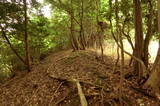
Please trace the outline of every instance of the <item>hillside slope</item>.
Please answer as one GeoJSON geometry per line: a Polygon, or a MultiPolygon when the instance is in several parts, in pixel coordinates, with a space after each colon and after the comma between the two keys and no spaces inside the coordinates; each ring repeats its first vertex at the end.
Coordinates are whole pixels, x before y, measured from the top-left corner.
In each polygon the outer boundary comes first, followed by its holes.
{"type": "MultiPolygon", "coordinates": [[[[114,60],[110,57],[105,56],[105,62],[101,62],[100,56],[94,52],[89,50],[87,51],[77,51],[79,52],[64,51],[52,54],[49,56],[38,65],[32,68],[32,72],[26,74],[22,76],[18,76],[0,86],[0,106],[80,106],[80,102],[75,83],[69,81],[69,80],[76,79],[80,81],[82,88],[87,100],[89,106],[119,106],[118,92],[120,68],[119,66],[114,67],[114,60]]],[[[130,81],[125,80],[124,84],[123,95],[124,93],[123,100],[126,106],[138,106],[141,104],[147,106],[154,106],[159,105],[154,100],[143,95],[130,88],[131,84],[130,81]]],[[[132,69],[126,66],[124,66],[125,72],[127,72],[132,69]]]]}

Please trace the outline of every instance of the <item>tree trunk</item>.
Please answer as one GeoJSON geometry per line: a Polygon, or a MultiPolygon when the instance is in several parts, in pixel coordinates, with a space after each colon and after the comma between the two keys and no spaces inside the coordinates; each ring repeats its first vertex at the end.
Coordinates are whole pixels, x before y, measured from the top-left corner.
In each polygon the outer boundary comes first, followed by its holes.
{"type": "Polygon", "coordinates": [[[25,49],[26,62],[28,71],[30,72],[31,70],[30,65],[30,61],[29,48],[28,38],[27,27],[28,22],[26,21],[28,21],[27,18],[27,5],[26,0],[23,0],[24,4],[24,12],[25,22],[24,20],[25,26],[25,33],[24,37],[25,49]]]}
{"type": "Polygon", "coordinates": [[[83,2],[85,1],[81,0],[81,6],[80,19],[80,39],[81,45],[83,50],[85,50],[86,44],[84,33],[83,23],[84,13],[84,3],[83,2]]]}
{"type": "Polygon", "coordinates": [[[156,62],[153,68],[152,73],[151,73],[149,78],[144,85],[146,87],[151,87],[155,92],[159,92],[160,94],[160,40],[159,43],[159,47],[156,59],[155,63],[156,62]]]}
{"type": "Polygon", "coordinates": [[[104,33],[102,30],[98,33],[98,38],[101,51],[102,62],[103,61],[104,63],[104,55],[103,42],[102,44],[103,40],[102,42],[103,38],[104,37],[102,37],[104,33]]]}
{"type": "MultiPolygon", "coordinates": [[[[119,94],[120,106],[123,106],[123,99],[122,101],[123,94],[123,90],[122,92],[123,87],[124,73],[124,68],[123,70],[124,64],[124,48],[123,44],[122,31],[121,26],[119,24],[119,14],[118,16],[119,10],[119,5],[118,0],[115,0],[115,7],[116,5],[115,11],[116,21],[116,25],[117,39],[120,44],[121,48],[121,56],[120,54],[121,58],[121,65],[120,70],[121,68],[120,77],[120,83],[119,94]]],[[[119,46],[117,46],[117,47],[119,51],[119,46]]],[[[119,59],[119,55],[118,53],[118,57],[119,59]]]]}
{"type": "MultiPolygon", "coordinates": [[[[115,11],[116,21],[116,25],[117,39],[119,43],[120,41],[121,40],[119,35],[120,33],[119,26],[120,28],[119,23],[119,16],[118,15],[119,11],[119,7],[118,0],[115,0],[115,7],[116,5],[115,11]]],[[[119,61],[120,56],[119,51],[119,47],[117,45],[117,57],[115,65],[117,65],[119,61]]]]}
{"type": "Polygon", "coordinates": [[[78,50],[77,43],[74,36],[74,30],[73,32],[74,28],[74,23],[73,19],[74,15],[72,10],[70,17],[70,42],[73,49],[73,51],[78,50]]]}
{"type": "MultiPolygon", "coordinates": [[[[143,54],[143,36],[142,27],[142,23],[141,8],[141,4],[140,0],[132,0],[134,1],[135,13],[135,49],[134,53],[135,57],[136,57],[141,60],[142,60],[143,54]]],[[[143,69],[141,65],[138,61],[134,61],[134,68],[136,72],[136,73],[139,77],[139,81],[143,75],[143,69]]]]}
{"type": "Polygon", "coordinates": [[[4,37],[11,49],[20,60],[21,61],[26,65],[26,64],[25,60],[21,57],[12,45],[8,37],[7,36],[5,31],[1,25],[0,25],[2,32],[2,36],[4,37]]]}
{"type": "Polygon", "coordinates": [[[96,3],[96,7],[97,11],[96,15],[97,27],[97,36],[98,40],[97,38],[98,42],[98,49],[100,46],[101,52],[102,61],[104,62],[104,51],[103,46],[104,34],[103,21],[101,25],[100,23],[99,18],[100,13],[99,15],[100,11],[100,0],[98,0],[96,3]]]}
{"type": "Polygon", "coordinates": [[[150,40],[152,36],[152,24],[153,10],[151,0],[148,0],[149,13],[147,25],[147,32],[144,42],[144,55],[143,60],[146,67],[148,68],[149,61],[149,57],[148,59],[149,52],[148,48],[150,40]]]}
{"type": "Polygon", "coordinates": [[[69,13],[70,15],[70,26],[71,24],[70,29],[70,39],[71,45],[74,51],[76,50],[80,50],[79,49],[78,43],[74,35],[74,13],[72,4],[72,0],[71,1],[71,12],[69,13]]]}
{"type": "Polygon", "coordinates": [[[124,48],[122,36],[121,34],[120,38],[121,52],[121,65],[120,69],[121,67],[120,80],[120,84],[119,95],[120,105],[123,106],[123,102],[122,97],[123,97],[123,93],[122,89],[123,89],[124,75],[124,48]]]}
{"type": "MultiPolygon", "coordinates": [[[[131,38],[129,34],[129,25],[128,26],[128,32],[126,33],[125,34],[124,27],[125,29],[126,19],[128,18],[126,18],[123,24],[122,30],[122,34],[126,37],[128,42],[131,46],[133,53],[132,53],[134,56],[134,45],[131,38]]],[[[129,62],[129,66],[131,66],[133,61],[133,60],[132,56],[129,62]]]]}
{"type": "Polygon", "coordinates": [[[159,47],[156,59],[152,69],[152,74],[151,72],[150,76],[144,85],[145,87],[149,87],[148,86],[152,88],[154,92],[155,90],[156,94],[157,92],[160,93],[160,76],[159,78],[160,74],[160,0],[158,0],[158,26],[159,40],[159,47]]]}

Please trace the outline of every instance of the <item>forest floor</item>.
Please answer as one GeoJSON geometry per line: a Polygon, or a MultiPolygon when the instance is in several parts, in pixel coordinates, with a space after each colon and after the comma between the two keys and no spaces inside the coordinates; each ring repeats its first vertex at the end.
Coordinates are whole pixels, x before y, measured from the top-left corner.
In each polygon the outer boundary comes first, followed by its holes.
{"type": "MultiPolygon", "coordinates": [[[[120,65],[114,66],[115,61],[112,57],[106,56],[104,57],[105,61],[102,62],[101,58],[96,52],[88,50],[84,51],[73,52],[69,50],[68,51],[64,51],[53,53],[46,58],[37,65],[32,68],[32,71],[26,74],[25,73],[20,75],[16,76],[10,80],[5,83],[0,85],[0,106],[81,106],[79,97],[77,87],[73,79],[75,79],[79,81],[89,106],[119,106],[118,92],[120,76],[120,65]]],[[[136,84],[134,78],[127,77],[129,78],[124,79],[123,88],[123,95],[122,99],[125,106],[160,106],[154,97],[145,94],[137,89],[135,89],[137,85],[136,84]]],[[[124,66],[125,76],[132,72],[132,67],[124,66]]]]}

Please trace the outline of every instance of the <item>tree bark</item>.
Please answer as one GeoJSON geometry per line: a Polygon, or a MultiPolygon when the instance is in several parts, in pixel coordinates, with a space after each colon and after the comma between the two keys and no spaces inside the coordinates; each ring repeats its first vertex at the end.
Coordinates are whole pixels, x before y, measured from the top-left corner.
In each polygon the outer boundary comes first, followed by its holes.
{"type": "MultiPolygon", "coordinates": [[[[120,33],[119,26],[120,28],[119,23],[119,15],[118,17],[119,7],[118,0],[115,0],[115,7],[116,5],[115,11],[116,21],[116,25],[117,39],[119,43],[120,41],[121,40],[119,35],[120,33]]],[[[119,47],[117,45],[117,57],[115,65],[117,65],[119,61],[120,55],[119,51],[119,47]]]]}
{"type": "MultiPolygon", "coordinates": [[[[117,39],[120,44],[121,48],[121,56],[120,54],[121,58],[121,65],[120,70],[121,68],[120,77],[120,83],[119,94],[120,106],[123,106],[123,99],[122,101],[123,94],[123,90],[122,92],[123,87],[124,73],[124,68],[123,70],[124,64],[124,48],[123,44],[122,31],[121,27],[119,23],[119,14],[118,16],[119,10],[119,5],[118,0],[115,0],[115,7],[116,5],[115,11],[116,21],[116,25],[117,39]]],[[[119,46],[116,47],[119,49],[119,46]]],[[[118,57],[119,59],[119,55],[118,53],[118,57]]]]}
{"type": "MultiPolygon", "coordinates": [[[[79,44],[75,36],[74,35],[74,30],[75,32],[74,27],[74,21],[76,21],[79,25],[80,23],[75,19],[74,15],[73,2],[73,0],[70,0],[70,9],[66,8],[65,10],[68,14],[70,18],[70,28],[69,26],[70,34],[69,35],[70,43],[72,47],[73,51],[79,50],[79,44]]],[[[61,0],[59,0],[57,1],[61,4],[60,5],[64,7],[66,5],[64,4],[63,4],[61,0]]]]}
{"type": "Polygon", "coordinates": [[[85,50],[86,44],[86,42],[84,34],[83,22],[84,14],[84,3],[83,2],[85,1],[81,0],[81,6],[80,19],[80,39],[81,45],[83,50],[85,50]]]}
{"type": "Polygon", "coordinates": [[[152,88],[154,92],[160,92],[160,88],[159,90],[160,86],[159,83],[160,85],[160,76],[159,78],[160,74],[160,40],[159,42],[159,47],[156,59],[155,63],[156,62],[153,69],[151,74],[150,75],[150,76],[144,85],[146,87],[151,87],[152,88]]]}
{"type": "MultiPolygon", "coordinates": [[[[127,16],[126,19],[124,21],[122,29],[122,34],[126,37],[128,42],[131,46],[133,53],[132,53],[134,56],[134,45],[131,38],[129,34],[129,24],[128,27],[128,32],[126,34],[124,30],[125,28],[127,16]]],[[[130,67],[133,61],[133,58],[131,58],[129,62],[129,65],[130,67]]]]}
{"type": "Polygon", "coordinates": [[[100,11],[100,0],[98,0],[96,3],[97,12],[96,16],[97,26],[97,34],[98,38],[97,36],[98,40],[98,49],[100,46],[101,52],[102,61],[104,61],[104,53],[103,44],[104,36],[103,38],[104,34],[103,21],[101,26],[101,24],[98,23],[100,23],[99,18],[100,13],[99,15],[100,11]]]}
{"type": "MultiPolygon", "coordinates": [[[[135,15],[135,49],[134,53],[135,57],[136,57],[141,60],[142,60],[143,54],[143,37],[142,26],[142,22],[141,7],[141,1],[139,0],[132,0],[134,1],[135,15]]],[[[139,80],[140,80],[143,75],[143,69],[139,62],[135,61],[134,62],[134,71],[135,69],[137,76],[138,74],[139,80]]]]}
{"type": "Polygon", "coordinates": [[[25,28],[24,40],[25,46],[25,52],[26,60],[27,68],[30,73],[31,70],[30,64],[30,60],[29,47],[28,36],[27,27],[28,23],[27,14],[27,5],[26,0],[23,0],[24,6],[24,12],[25,22],[24,20],[25,28]]]}
{"type": "Polygon", "coordinates": [[[160,0],[158,0],[158,26],[159,40],[159,47],[158,52],[156,57],[155,62],[152,69],[152,74],[151,72],[150,76],[144,85],[145,87],[149,87],[147,86],[151,87],[154,92],[159,93],[160,93],[160,76],[159,78],[160,74],[160,0]]]}
{"type": "Polygon", "coordinates": [[[70,19],[70,25],[71,23],[70,30],[71,33],[70,34],[70,39],[71,45],[74,51],[79,49],[76,39],[74,36],[74,15],[72,3],[72,0],[71,1],[71,6],[70,19]]]}
{"type": "Polygon", "coordinates": [[[144,42],[144,55],[143,59],[144,63],[148,69],[149,60],[149,56],[148,58],[149,52],[148,48],[150,40],[152,36],[152,25],[153,13],[153,9],[152,5],[151,0],[148,0],[149,13],[148,17],[147,28],[147,32],[144,42]]]}
{"type": "Polygon", "coordinates": [[[124,48],[122,38],[122,34],[120,37],[121,53],[121,65],[120,69],[121,67],[120,80],[120,86],[119,97],[121,106],[123,106],[123,102],[122,97],[123,97],[123,93],[122,89],[123,89],[124,75],[124,48]]]}

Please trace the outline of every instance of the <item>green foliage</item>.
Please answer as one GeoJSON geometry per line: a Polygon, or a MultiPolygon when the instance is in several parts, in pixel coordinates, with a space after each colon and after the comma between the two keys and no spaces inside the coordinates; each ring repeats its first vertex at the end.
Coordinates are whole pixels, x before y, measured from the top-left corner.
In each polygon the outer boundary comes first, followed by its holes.
{"type": "Polygon", "coordinates": [[[10,63],[7,59],[9,58],[9,55],[8,57],[6,53],[7,53],[6,49],[7,50],[5,46],[6,45],[1,44],[0,47],[0,83],[4,81],[11,76],[12,76],[11,69],[10,71],[11,67],[9,64],[10,63]],[[5,53],[6,54],[6,56],[2,55],[5,53]]]}
{"type": "Polygon", "coordinates": [[[5,65],[1,65],[1,67],[3,67],[3,70],[0,70],[0,83],[2,83],[13,75],[13,74],[8,68],[4,68],[5,67],[9,67],[5,65]]]}
{"type": "Polygon", "coordinates": [[[53,16],[54,16],[51,21],[53,24],[52,28],[53,32],[53,37],[54,35],[53,40],[54,43],[55,41],[56,47],[60,46],[58,47],[63,47],[68,45],[69,38],[69,34],[70,34],[69,30],[68,26],[69,28],[68,21],[69,21],[68,16],[65,12],[61,11],[58,11],[57,9],[55,9],[55,12],[57,10],[57,12],[54,13],[53,16]]]}
{"type": "MultiPolygon", "coordinates": [[[[31,0],[32,1],[28,6],[28,14],[29,12],[28,23],[29,45],[32,63],[39,62],[41,55],[46,53],[52,49],[57,49],[61,50],[70,47],[70,38],[71,30],[70,32],[71,21],[70,17],[72,12],[74,15],[74,35],[78,40],[80,29],[80,24],[82,12],[82,0],[67,0],[45,0],[45,3],[43,4],[38,3],[37,0],[31,0]],[[50,5],[52,9],[52,15],[50,19],[44,16],[41,10],[46,3],[50,5]]],[[[105,30],[105,38],[107,42],[113,43],[112,37],[111,37],[109,20],[111,15],[113,25],[113,29],[116,34],[116,19],[115,10],[118,9],[119,23],[124,29],[124,32],[130,35],[132,39],[134,36],[134,15],[133,0],[118,0],[118,4],[116,6],[115,1],[111,0],[112,4],[112,10],[110,10],[109,4],[109,0],[83,0],[83,27],[85,37],[89,42],[91,35],[97,35],[97,16],[100,21],[107,23],[107,27],[105,30]]],[[[22,1],[20,2],[15,2],[16,0],[10,2],[6,0],[5,2],[0,1],[0,25],[3,26],[4,30],[12,45],[19,54],[23,59],[25,57],[24,52],[24,10],[22,1]]],[[[10,48],[5,39],[0,35],[0,69],[4,71],[0,71],[0,76],[4,77],[5,76],[4,72],[10,73],[9,69],[19,70],[23,70],[25,69],[24,65],[16,56],[10,48]]],[[[145,0],[141,0],[143,17],[142,15],[143,25],[143,31],[145,36],[147,32],[146,22],[147,24],[147,17],[149,13],[147,1],[145,0]]],[[[152,1],[153,11],[154,12],[153,17],[153,27],[152,32],[153,30],[154,39],[157,39],[157,19],[156,14],[157,12],[156,1],[152,1]]],[[[2,33],[2,29],[0,29],[0,34],[2,33]]]]}
{"type": "Polygon", "coordinates": [[[35,60],[39,60],[41,54],[42,54],[51,48],[53,48],[55,44],[54,43],[53,41],[52,43],[52,38],[50,38],[55,36],[52,36],[53,31],[52,26],[50,23],[49,19],[48,19],[42,15],[34,17],[30,20],[28,28],[28,32],[30,37],[29,41],[30,43],[30,53],[32,54],[31,57],[35,60]]]}

